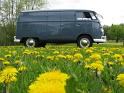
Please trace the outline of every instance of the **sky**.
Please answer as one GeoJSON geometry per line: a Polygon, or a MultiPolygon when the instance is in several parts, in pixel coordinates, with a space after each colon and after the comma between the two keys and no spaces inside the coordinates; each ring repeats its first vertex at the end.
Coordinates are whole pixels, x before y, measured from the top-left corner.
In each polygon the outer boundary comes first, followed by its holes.
{"type": "Polygon", "coordinates": [[[102,20],[104,21],[102,21],[104,25],[118,24],[123,23],[124,23],[124,0],[49,0],[47,1],[48,3],[46,7],[48,9],[83,9],[96,11],[97,13],[102,15],[104,19],[102,20]]]}

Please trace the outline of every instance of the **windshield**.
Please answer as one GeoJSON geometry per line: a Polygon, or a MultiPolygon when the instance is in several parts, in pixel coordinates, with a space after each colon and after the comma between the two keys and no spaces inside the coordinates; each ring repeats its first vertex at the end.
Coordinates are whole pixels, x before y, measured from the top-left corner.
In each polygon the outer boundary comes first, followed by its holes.
{"type": "Polygon", "coordinates": [[[100,21],[101,25],[103,25],[103,16],[99,14],[96,13],[96,16],[99,21],[100,21]]]}
{"type": "Polygon", "coordinates": [[[96,16],[99,20],[103,20],[103,16],[99,14],[96,13],[96,16]]]}

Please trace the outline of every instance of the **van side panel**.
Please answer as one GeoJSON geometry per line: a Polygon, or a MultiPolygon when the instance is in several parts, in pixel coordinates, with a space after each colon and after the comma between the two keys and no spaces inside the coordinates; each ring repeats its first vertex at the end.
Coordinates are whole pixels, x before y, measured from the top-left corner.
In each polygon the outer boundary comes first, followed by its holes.
{"type": "Polygon", "coordinates": [[[74,42],[75,32],[74,33],[75,25],[75,21],[74,12],[64,12],[66,11],[62,12],[63,11],[59,12],[61,11],[54,12],[56,11],[52,12],[48,12],[48,17],[46,31],[46,35],[45,33],[41,33],[47,36],[43,39],[40,40],[45,40],[47,42],[74,42]]]}
{"type": "Polygon", "coordinates": [[[59,36],[60,28],[60,16],[59,12],[53,11],[55,12],[50,11],[52,12],[48,12],[48,16],[46,28],[46,32],[40,34],[43,34],[45,37],[42,39],[40,40],[45,40],[47,42],[54,42],[58,41],[59,37],[58,34],[59,36]]]}
{"type": "Polygon", "coordinates": [[[56,21],[52,22],[48,21],[47,23],[46,32],[42,33],[42,35],[43,33],[45,37],[42,39],[40,40],[45,40],[47,42],[56,42],[59,38],[58,33],[59,35],[60,27],[60,22],[54,22],[56,21]]]}
{"type": "Polygon", "coordinates": [[[75,28],[75,12],[73,11],[69,11],[71,12],[60,12],[61,16],[61,30],[59,34],[60,40],[66,42],[73,42],[75,37],[75,31],[76,33],[75,28]]]}
{"type": "Polygon", "coordinates": [[[17,34],[16,32],[17,35],[16,36],[21,39],[26,37],[26,38],[29,37],[38,37],[36,38],[41,37],[42,40],[45,36],[43,35],[45,34],[41,34],[45,32],[46,32],[47,22],[47,12],[30,12],[28,13],[24,13],[21,15],[20,16],[17,23],[17,34]]]}

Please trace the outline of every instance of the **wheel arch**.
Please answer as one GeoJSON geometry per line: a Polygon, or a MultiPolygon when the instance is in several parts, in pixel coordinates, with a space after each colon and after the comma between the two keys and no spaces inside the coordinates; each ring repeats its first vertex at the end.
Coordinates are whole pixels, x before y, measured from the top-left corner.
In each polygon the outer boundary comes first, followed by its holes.
{"type": "Polygon", "coordinates": [[[92,47],[93,43],[93,41],[92,37],[88,34],[82,34],[78,36],[77,39],[77,46],[79,46],[81,48],[88,47],[92,47]],[[81,41],[82,40],[84,41],[81,41]],[[83,42],[83,43],[82,44],[82,42],[83,42]]]}
{"type": "Polygon", "coordinates": [[[32,38],[38,40],[36,41],[40,41],[40,39],[36,37],[23,37],[20,42],[22,43],[26,43],[25,42],[28,38],[32,38]]]}

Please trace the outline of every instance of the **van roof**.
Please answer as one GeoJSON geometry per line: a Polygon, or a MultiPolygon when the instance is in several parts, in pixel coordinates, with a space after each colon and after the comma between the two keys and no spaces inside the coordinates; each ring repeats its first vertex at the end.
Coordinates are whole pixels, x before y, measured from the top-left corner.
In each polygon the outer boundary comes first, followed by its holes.
{"type": "Polygon", "coordinates": [[[67,12],[72,11],[78,11],[91,12],[96,12],[91,10],[87,10],[75,9],[58,9],[56,10],[33,10],[21,11],[24,12],[58,12],[62,11],[60,12],[69,11],[67,12]]]}

